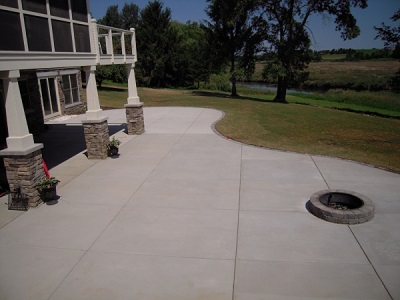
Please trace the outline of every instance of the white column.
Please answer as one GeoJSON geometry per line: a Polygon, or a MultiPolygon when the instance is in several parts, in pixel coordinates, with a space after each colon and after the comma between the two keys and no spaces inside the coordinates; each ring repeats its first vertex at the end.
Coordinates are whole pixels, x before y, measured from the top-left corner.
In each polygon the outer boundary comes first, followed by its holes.
{"type": "Polygon", "coordinates": [[[134,104],[135,105],[141,105],[144,104],[140,102],[140,98],[138,96],[136,83],[134,67],[134,64],[129,64],[127,65],[128,79],[128,93],[127,104],[130,105],[134,104]]]}
{"type": "Polygon", "coordinates": [[[88,67],[84,67],[84,69],[86,76],[86,83],[87,85],[86,89],[87,99],[87,109],[86,114],[87,120],[103,120],[104,118],[102,108],[101,110],[99,100],[96,82],[95,75],[96,66],[90,66],[88,67]]]}
{"type": "Polygon", "coordinates": [[[7,143],[7,151],[20,152],[25,152],[30,150],[36,146],[33,139],[33,135],[29,133],[24,109],[18,83],[18,79],[20,76],[19,70],[14,70],[12,71],[8,71],[3,78],[4,91],[5,95],[5,101],[6,115],[9,137],[6,139],[7,143]]]}

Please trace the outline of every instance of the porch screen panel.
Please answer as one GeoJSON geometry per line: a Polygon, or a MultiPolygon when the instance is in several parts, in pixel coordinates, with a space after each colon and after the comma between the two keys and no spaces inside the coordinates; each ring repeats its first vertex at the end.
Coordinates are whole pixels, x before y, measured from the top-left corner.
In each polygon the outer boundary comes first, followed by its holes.
{"type": "Polygon", "coordinates": [[[88,26],[87,26],[76,24],[73,25],[75,38],[76,51],[79,52],[91,52],[90,45],[90,41],[89,30],[88,26]]]}
{"type": "Polygon", "coordinates": [[[14,8],[18,8],[18,0],[0,0],[0,5],[6,6],[14,8]]]}
{"type": "Polygon", "coordinates": [[[49,1],[50,5],[50,12],[52,16],[56,16],[58,17],[65,18],[69,19],[69,9],[68,0],[51,0],[49,1]]]}
{"type": "Polygon", "coordinates": [[[24,46],[22,34],[22,28],[20,22],[20,18],[18,13],[9,12],[0,10],[0,50],[6,50],[24,51],[24,46]]]}
{"type": "Polygon", "coordinates": [[[52,21],[53,37],[54,41],[55,51],[58,52],[73,52],[72,38],[71,31],[70,23],[53,20],[52,21]]]}
{"type": "Polygon", "coordinates": [[[35,12],[45,14],[47,13],[46,4],[46,0],[22,0],[23,9],[26,10],[35,12]]]}
{"type": "Polygon", "coordinates": [[[25,24],[27,35],[28,43],[28,47],[30,51],[51,51],[50,32],[49,33],[48,21],[47,19],[29,15],[25,15],[25,24]]]}
{"type": "Polygon", "coordinates": [[[88,22],[88,14],[87,10],[86,1],[80,0],[71,0],[72,11],[72,15],[73,19],[79,21],[84,22],[88,22]]]}

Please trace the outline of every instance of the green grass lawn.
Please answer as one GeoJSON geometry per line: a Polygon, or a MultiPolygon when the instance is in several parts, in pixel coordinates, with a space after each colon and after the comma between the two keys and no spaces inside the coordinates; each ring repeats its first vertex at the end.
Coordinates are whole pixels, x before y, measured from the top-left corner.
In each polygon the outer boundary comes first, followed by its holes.
{"type": "MultiPolygon", "coordinates": [[[[293,103],[303,99],[308,102],[317,100],[302,98],[297,95],[287,97],[291,103],[287,104],[272,103],[273,94],[259,91],[242,91],[242,97],[232,98],[225,93],[202,91],[139,88],[139,95],[146,107],[157,106],[183,106],[215,108],[225,112],[225,116],[216,126],[217,130],[224,135],[244,143],[276,149],[305,153],[324,155],[349,159],[400,172],[400,120],[373,116],[327,108],[323,105],[317,106],[293,103]]],[[[123,108],[127,97],[127,91],[123,89],[101,89],[99,95],[102,107],[107,108],[123,108]]],[[[366,110],[375,108],[362,107],[366,110]]]]}

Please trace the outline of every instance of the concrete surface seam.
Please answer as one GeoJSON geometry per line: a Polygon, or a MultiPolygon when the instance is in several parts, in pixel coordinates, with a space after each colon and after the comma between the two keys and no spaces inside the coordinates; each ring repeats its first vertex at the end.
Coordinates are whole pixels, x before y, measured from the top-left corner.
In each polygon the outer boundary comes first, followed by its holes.
{"type": "Polygon", "coordinates": [[[78,260],[72,267],[69,271],[59,283],[54,290],[49,296],[47,299],[48,300],[50,300],[54,294],[55,294],[58,289],[62,284],[66,278],[70,275],[75,268],[87,254],[89,251],[90,250],[85,250],[83,254],[78,260]]]}
{"type": "Polygon", "coordinates": [[[322,173],[317,164],[314,160],[312,155],[310,155],[310,157],[317,169],[324,181],[329,190],[330,190],[330,186],[329,185],[325,179],[322,173]]]}
{"type": "Polygon", "coordinates": [[[355,239],[363,252],[369,263],[373,269],[375,273],[379,279],[387,293],[392,300],[394,300],[394,299],[390,293],[384,282],[378,273],[368,256],[364,250],[362,246],[351,228],[351,226],[349,225],[347,225],[355,239]]]}
{"type": "Polygon", "coordinates": [[[238,206],[238,211],[236,239],[236,245],[234,262],[233,279],[232,298],[232,300],[236,299],[235,298],[235,289],[236,273],[237,257],[238,249],[239,231],[240,221],[241,201],[241,193],[242,177],[242,173],[243,153],[243,144],[240,149],[241,151],[240,158],[241,156],[240,169],[239,189],[238,206]]]}

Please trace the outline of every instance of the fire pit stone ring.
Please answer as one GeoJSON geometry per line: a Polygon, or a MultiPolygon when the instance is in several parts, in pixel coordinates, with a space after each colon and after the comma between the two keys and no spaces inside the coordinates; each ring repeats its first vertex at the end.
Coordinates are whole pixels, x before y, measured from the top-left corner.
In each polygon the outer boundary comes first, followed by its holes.
{"type": "Polygon", "coordinates": [[[372,219],[374,215],[374,206],[371,200],[367,197],[358,193],[345,190],[333,189],[335,190],[323,190],[315,193],[311,196],[308,207],[310,212],[317,217],[330,222],[351,225],[364,223],[372,219]]]}

